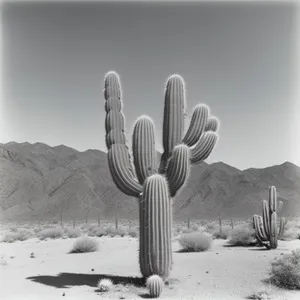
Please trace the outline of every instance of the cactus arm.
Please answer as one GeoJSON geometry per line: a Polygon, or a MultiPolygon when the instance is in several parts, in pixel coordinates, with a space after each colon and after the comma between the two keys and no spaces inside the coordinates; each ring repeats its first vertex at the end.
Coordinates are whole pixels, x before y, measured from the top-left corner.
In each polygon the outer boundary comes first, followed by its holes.
{"type": "Polygon", "coordinates": [[[163,122],[163,144],[164,152],[161,159],[159,170],[161,174],[165,172],[167,162],[170,157],[175,146],[181,143],[184,129],[185,98],[185,84],[182,77],[176,74],[169,77],[167,81],[165,93],[164,113],[163,122]]]}
{"type": "Polygon", "coordinates": [[[263,223],[264,229],[268,237],[269,235],[270,237],[270,221],[271,223],[270,218],[269,209],[269,205],[267,201],[268,200],[263,200],[263,223]]]}
{"type": "MultiPolygon", "coordinates": [[[[120,80],[119,76],[116,72],[112,71],[110,71],[105,75],[104,88],[104,95],[106,100],[120,100],[122,96],[122,92],[120,84],[120,80]]],[[[114,107],[116,110],[117,106],[120,112],[121,109],[121,105],[120,107],[121,102],[117,101],[109,102],[107,103],[105,108],[109,110],[114,107]],[[111,106],[110,107],[111,104],[115,104],[111,106]]]]}
{"type": "Polygon", "coordinates": [[[205,105],[197,105],[194,109],[191,120],[190,125],[182,141],[185,144],[190,147],[194,146],[197,143],[205,129],[209,113],[209,108],[205,105]]]}
{"type": "Polygon", "coordinates": [[[115,144],[111,146],[108,152],[108,159],[110,171],[113,179],[115,183],[120,190],[127,195],[131,196],[138,197],[142,191],[142,187],[135,179],[130,169],[130,163],[127,150],[125,146],[121,144],[115,144]]]}
{"type": "Polygon", "coordinates": [[[131,163],[127,145],[126,146],[125,125],[124,117],[122,113],[122,104],[121,99],[122,95],[121,88],[120,79],[117,73],[112,71],[105,74],[104,87],[104,94],[106,101],[105,105],[106,115],[105,123],[106,133],[106,145],[108,149],[108,162],[112,177],[115,183],[121,191],[130,196],[138,196],[142,190],[142,186],[136,181],[131,163]]]}
{"type": "Polygon", "coordinates": [[[126,138],[124,132],[117,130],[113,129],[109,131],[109,132],[106,136],[106,145],[108,149],[114,144],[125,144],[126,142],[126,138]]]}
{"type": "Polygon", "coordinates": [[[146,116],[141,116],[136,122],[134,129],[132,141],[132,148],[133,152],[134,164],[138,180],[139,180],[140,184],[143,184],[146,178],[157,172],[156,167],[156,161],[155,140],[154,127],[153,122],[150,118],[146,116]]]}
{"type": "Polygon", "coordinates": [[[278,239],[281,239],[283,235],[285,227],[285,218],[283,217],[280,218],[280,223],[278,235],[278,239]]]}
{"type": "Polygon", "coordinates": [[[283,202],[282,201],[278,201],[277,211],[279,214],[282,210],[283,206],[283,202]]]}
{"type": "Polygon", "coordinates": [[[269,189],[269,208],[272,213],[276,212],[277,210],[277,199],[276,190],[275,186],[271,186],[269,189]]]}
{"type": "Polygon", "coordinates": [[[209,117],[206,124],[205,129],[206,132],[209,131],[217,132],[219,128],[220,124],[219,125],[219,121],[216,117],[210,116],[212,117],[209,117]]]}
{"type": "Polygon", "coordinates": [[[254,215],[253,218],[254,227],[257,239],[258,239],[260,243],[263,243],[263,241],[267,241],[268,239],[263,229],[261,222],[261,217],[257,215],[254,215]]]}
{"type": "Polygon", "coordinates": [[[173,153],[171,157],[168,162],[166,172],[166,177],[168,181],[170,194],[173,198],[182,186],[183,187],[189,175],[190,167],[190,163],[189,152],[190,150],[188,146],[181,144],[174,147],[173,153]]]}
{"type": "Polygon", "coordinates": [[[191,149],[191,155],[190,157],[191,163],[196,164],[200,163],[204,160],[210,155],[216,144],[218,139],[218,137],[217,133],[209,131],[210,132],[205,132],[201,137],[197,143],[194,148],[191,149]]]}

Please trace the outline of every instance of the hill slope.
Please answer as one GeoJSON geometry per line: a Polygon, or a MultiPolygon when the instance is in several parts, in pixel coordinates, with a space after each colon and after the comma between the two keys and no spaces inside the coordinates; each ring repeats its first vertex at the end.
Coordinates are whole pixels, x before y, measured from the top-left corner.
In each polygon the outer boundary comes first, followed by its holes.
{"type": "MultiPolygon", "coordinates": [[[[0,212],[1,220],[42,219],[50,219],[62,215],[64,219],[79,218],[113,217],[115,211],[120,217],[133,219],[138,217],[138,210],[136,199],[126,196],[117,189],[111,177],[105,153],[98,150],[89,150],[81,152],[63,145],[52,147],[42,143],[34,143],[36,144],[11,142],[6,144],[0,144],[0,212]]],[[[277,186],[278,196],[284,203],[283,215],[293,215],[300,211],[300,168],[288,162],[283,164],[262,169],[249,169],[242,171],[237,169],[222,162],[211,164],[204,163],[192,167],[191,174],[187,184],[178,196],[174,202],[175,217],[182,218],[189,214],[192,218],[216,218],[219,211],[224,217],[234,217],[239,218],[248,217],[261,211],[261,200],[268,197],[268,186],[273,185],[277,186]]]]}

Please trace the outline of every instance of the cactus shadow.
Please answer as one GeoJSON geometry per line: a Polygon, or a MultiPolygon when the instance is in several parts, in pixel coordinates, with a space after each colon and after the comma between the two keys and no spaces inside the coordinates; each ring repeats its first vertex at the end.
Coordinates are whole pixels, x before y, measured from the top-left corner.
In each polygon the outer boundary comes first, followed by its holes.
{"type": "Polygon", "coordinates": [[[257,248],[253,249],[247,249],[250,251],[268,251],[271,249],[265,248],[257,248]]]}
{"type": "MultiPolygon", "coordinates": [[[[257,244],[250,244],[246,245],[238,244],[224,244],[223,247],[227,248],[257,248],[257,244]]],[[[255,249],[251,249],[253,250],[255,249]]]]}
{"type": "Polygon", "coordinates": [[[57,275],[43,275],[28,277],[26,279],[42,284],[49,286],[57,288],[69,288],[73,286],[79,286],[86,285],[92,287],[97,287],[99,280],[104,279],[110,279],[114,285],[118,284],[127,285],[132,285],[136,287],[145,287],[145,279],[141,277],[134,277],[118,276],[106,274],[92,274],[70,273],[60,273],[57,275]]]}
{"type": "Polygon", "coordinates": [[[150,299],[154,297],[151,297],[151,295],[146,293],[142,294],[139,294],[139,297],[146,299],[150,299]]]}

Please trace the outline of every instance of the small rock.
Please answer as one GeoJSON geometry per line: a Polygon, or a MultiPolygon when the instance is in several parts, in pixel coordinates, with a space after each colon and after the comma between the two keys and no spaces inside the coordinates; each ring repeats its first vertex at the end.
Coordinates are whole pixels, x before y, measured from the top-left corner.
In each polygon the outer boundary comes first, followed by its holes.
{"type": "Polygon", "coordinates": [[[220,253],[215,253],[218,255],[220,253]]]}
{"type": "Polygon", "coordinates": [[[62,296],[65,296],[65,293],[63,293],[62,296]]]}
{"type": "Polygon", "coordinates": [[[91,270],[92,271],[94,271],[93,267],[91,270]]]}
{"type": "Polygon", "coordinates": [[[15,256],[10,256],[11,259],[15,258],[15,256]]]}
{"type": "Polygon", "coordinates": [[[210,271],[206,271],[207,275],[209,272],[210,271]]]}
{"type": "Polygon", "coordinates": [[[119,299],[127,299],[123,296],[120,296],[119,299]]]}

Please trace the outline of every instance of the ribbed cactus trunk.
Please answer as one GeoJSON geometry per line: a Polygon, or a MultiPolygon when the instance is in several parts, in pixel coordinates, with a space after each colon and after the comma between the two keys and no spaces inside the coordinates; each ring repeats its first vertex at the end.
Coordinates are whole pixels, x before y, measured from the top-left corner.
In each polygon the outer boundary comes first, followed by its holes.
{"type": "Polygon", "coordinates": [[[141,195],[140,204],[140,249],[139,256],[141,273],[146,277],[156,274],[164,278],[168,276],[172,266],[172,247],[171,243],[172,225],[172,208],[171,201],[166,180],[162,175],[156,174],[149,177],[145,182],[143,195],[141,195]]]}
{"type": "Polygon", "coordinates": [[[106,143],[108,150],[108,159],[110,171],[113,179],[118,188],[127,195],[139,198],[140,232],[140,248],[139,253],[140,269],[143,276],[159,275],[164,279],[169,276],[172,266],[172,202],[177,193],[184,185],[190,173],[190,165],[199,163],[206,159],[215,147],[218,137],[216,132],[219,126],[218,119],[214,117],[209,117],[209,108],[205,105],[197,105],[194,109],[190,125],[184,137],[185,92],[184,81],[179,75],[174,75],[169,78],[166,85],[163,127],[163,145],[164,149],[158,169],[156,161],[155,138],[155,131],[152,119],[146,116],[139,117],[134,127],[132,142],[132,147],[134,171],[126,143],[125,130],[125,122],[122,110],[122,95],[119,76],[114,72],[109,72],[105,77],[105,89],[104,93],[106,101],[105,105],[106,115],[105,125],[106,131],[106,143]]]}

